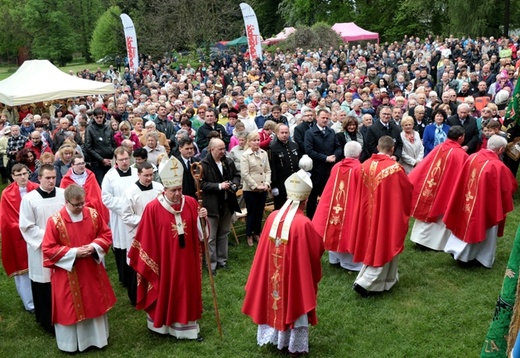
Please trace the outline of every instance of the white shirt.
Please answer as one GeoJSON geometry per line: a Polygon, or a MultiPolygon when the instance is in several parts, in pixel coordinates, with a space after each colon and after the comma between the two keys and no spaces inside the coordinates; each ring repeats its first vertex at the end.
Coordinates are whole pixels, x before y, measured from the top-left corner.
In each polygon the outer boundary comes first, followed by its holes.
{"type": "Polygon", "coordinates": [[[126,249],[129,250],[136,233],[139,222],[140,223],[142,215],[147,204],[154,200],[164,189],[163,185],[157,182],[152,182],[152,189],[143,191],[138,187],[136,183],[132,184],[126,191],[124,195],[128,203],[123,208],[122,216],[121,216],[127,231],[126,240],[126,249]]]}
{"type": "Polygon", "coordinates": [[[131,175],[122,177],[119,174],[116,168],[113,168],[108,171],[103,180],[102,185],[102,198],[103,204],[110,210],[110,218],[109,225],[112,231],[113,237],[113,244],[114,248],[122,249],[126,249],[127,238],[128,232],[122,218],[123,211],[127,203],[125,196],[126,190],[138,180],[137,172],[137,168],[129,168],[131,171],[131,175]]]}
{"type": "Polygon", "coordinates": [[[29,277],[33,282],[46,283],[50,282],[51,270],[43,267],[43,254],[41,248],[47,222],[52,215],[62,209],[65,204],[64,193],[64,189],[56,188],[56,196],[52,198],[43,198],[36,189],[28,193],[23,197],[21,202],[19,226],[24,239],[27,243],[28,258],[29,266],[29,277]]]}

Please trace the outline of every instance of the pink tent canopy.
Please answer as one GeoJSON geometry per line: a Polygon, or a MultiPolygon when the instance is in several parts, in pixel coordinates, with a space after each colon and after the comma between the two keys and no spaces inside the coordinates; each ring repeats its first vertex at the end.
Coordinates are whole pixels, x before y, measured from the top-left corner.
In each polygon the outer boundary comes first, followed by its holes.
{"type": "Polygon", "coordinates": [[[379,43],[379,34],[365,30],[352,22],[347,23],[337,23],[332,26],[332,30],[339,34],[345,42],[354,41],[371,40],[375,39],[379,43]]]}
{"type": "Polygon", "coordinates": [[[271,45],[276,44],[286,39],[291,34],[295,32],[297,30],[293,27],[286,27],[279,33],[274,37],[264,40],[266,41],[261,42],[266,45],[271,45]]]}

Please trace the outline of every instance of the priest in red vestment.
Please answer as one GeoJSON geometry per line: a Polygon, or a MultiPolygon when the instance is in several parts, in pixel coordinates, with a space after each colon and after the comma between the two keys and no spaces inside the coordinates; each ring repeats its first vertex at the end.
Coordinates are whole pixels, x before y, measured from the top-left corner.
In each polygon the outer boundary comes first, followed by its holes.
{"type": "Polygon", "coordinates": [[[29,170],[24,164],[15,164],[11,171],[14,182],[4,189],[0,201],[0,235],[2,258],[2,264],[7,275],[14,278],[17,291],[27,311],[34,312],[34,306],[31,287],[31,283],[28,274],[28,263],[27,244],[23,238],[19,226],[20,207],[22,196],[31,191],[38,188],[38,184],[29,181],[29,170]]]}
{"type": "Polygon", "coordinates": [[[353,219],[352,238],[348,246],[348,251],[354,255],[354,261],[363,262],[363,266],[354,283],[353,289],[364,297],[372,292],[379,292],[391,289],[398,280],[397,260],[404,247],[404,242],[408,228],[408,224],[411,208],[412,187],[402,166],[392,159],[394,147],[394,140],[388,136],[382,136],[378,142],[378,153],[363,163],[361,171],[362,179],[356,198],[356,208],[353,219]]]}
{"type": "Polygon", "coordinates": [[[288,199],[281,209],[272,213],[266,220],[245,289],[246,293],[242,312],[250,317],[258,325],[257,342],[260,346],[269,343],[277,345],[278,349],[288,348],[290,353],[308,353],[308,326],[317,324],[316,312],[318,284],[321,278],[321,268],[320,259],[323,252],[322,239],[315,230],[311,222],[303,213],[307,200],[312,188],[312,182],[303,169],[289,177],[285,182],[288,199]]]}
{"type": "Polygon", "coordinates": [[[363,147],[357,142],[352,141],[346,144],[344,150],[345,158],[334,166],[321,196],[314,216],[312,222],[319,235],[323,237],[324,245],[325,250],[329,250],[329,262],[332,264],[339,264],[342,268],[353,271],[360,271],[362,263],[353,262],[352,254],[347,251],[348,243],[350,239],[353,214],[354,212],[355,198],[361,178],[361,165],[359,158],[363,147]]]}
{"type": "Polygon", "coordinates": [[[110,216],[109,211],[103,203],[101,197],[101,190],[99,185],[93,172],[85,168],[86,163],[85,158],[79,155],[73,155],[71,163],[71,167],[61,180],[60,187],[64,189],[74,183],[82,187],[86,193],[86,201],[85,206],[93,208],[99,213],[104,221],[108,224],[110,216]]]}
{"type": "Polygon", "coordinates": [[[461,144],[464,140],[464,129],[460,126],[452,126],[449,130],[447,140],[434,148],[414,170],[410,173],[408,177],[413,187],[411,216],[415,218],[410,239],[420,247],[442,252],[451,233],[446,227],[442,220],[445,213],[452,192],[454,188],[453,182],[458,176],[468,155],[462,148],[461,144]]]}
{"type": "Polygon", "coordinates": [[[487,148],[472,155],[467,159],[455,184],[444,219],[447,228],[452,231],[444,251],[453,255],[455,259],[464,262],[476,260],[486,267],[491,268],[493,264],[496,250],[497,237],[502,236],[507,214],[513,210],[513,195],[517,188],[517,182],[509,170],[500,159],[500,155],[504,152],[507,142],[505,138],[494,134],[489,138],[487,148]]]}
{"type": "Polygon", "coordinates": [[[201,317],[202,311],[200,246],[201,232],[199,217],[204,217],[208,214],[205,208],[198,209],[198,204],[194,198],[182,195],[183,166],[176,157],[169,158],[165,157],[159,168],[159,174],[165,188],[164,192],[146,206],[131,247],[128,253],[129,264],[137,273],[137,297],[136,308],[146,311],[149,330],[162,334],[169,334],[179,339],[200,339],[198,321],[201,317]]]}
{"type": "Polygon", "coordinates": [[[79,185],[73,184],[64,191],[66,206],[50,217],[46,226],[42,247],[45,267],[52,268],[51,280],[52,288],[52,318],[55,328],[57,344],[60,350],[68,352],[82,351],[91,346],[102,348],[108,344],[109,328],[106,314],[114,306],[116,299],[103,263],[104,256],[108,251],[112,242],[112,234],[107,225],[101,218],[95,209],[85,207],[85,192],[79,185]]]}

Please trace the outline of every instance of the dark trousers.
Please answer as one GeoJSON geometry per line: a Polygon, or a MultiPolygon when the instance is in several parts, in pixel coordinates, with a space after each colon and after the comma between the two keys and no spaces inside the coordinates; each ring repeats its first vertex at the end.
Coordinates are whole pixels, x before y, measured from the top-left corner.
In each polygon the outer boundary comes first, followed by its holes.
{"type": "Polygon", "coordinates": [[[128,284],[127,281],[127,275],[129,267],[128,266],[126,262],[126,249],[122,249],[116,248],[114,247],[113,249],[119,280],[126,288],[128,284]]]}
{"type": "Polygon", "coordinates": [[[316,210],[318,198],[322,193],[326,183],[326,178],[325,180],[321,180],[319,181],[313,182],[313,187],[309,196],[308,199],[306,210],[306,214],[308,218],[312,220],[316,210]]]}
{"type": "Polygon", "coordinates": [[[99,185],[101,186],[103,179],[105,175],[111,168],[110,166],[104,166],[100,164],[96,163],[92,163],[90,168],[94,174],[99,185]]]}
{"type": "Polygon", "coordinates": [[[243,191],[243,195],[246,203],[247,212],[246,225],[246,235],[249,236],[256,235],[260,235],[265,204],[267,196],[267,192],[263,191],[259,192],[249,191],[243,191]]]}
{"type": "Polygon", "coordinates": [[[44,330],[54,335],[54,327],[52,321],[52,294],[51,283],[43,283],[35,282],[31,280],[31,286],[33,298],[34,306],[34,311],[36,320],[41,326],[44,330]]]}
{"type": "Polygon", "coordinates": [[[137,289],[137,275],[135,270],[128,266],[127,275],[127,288],[128,296],[132,305],[134,306],[136,305],[137,289]]]}
{"type": "Polygon", "coordinates": [[[504,155],[504,163],[511,171],[514,177],[516,178],[520,162],[520,160],[516,161],[512,159],[505,154],[504,155]]]}

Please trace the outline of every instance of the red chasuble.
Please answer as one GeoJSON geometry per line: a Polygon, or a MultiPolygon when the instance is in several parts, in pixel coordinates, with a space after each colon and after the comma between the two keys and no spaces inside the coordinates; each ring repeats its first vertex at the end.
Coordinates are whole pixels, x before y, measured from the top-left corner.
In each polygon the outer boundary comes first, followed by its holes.
{"type": "MultiPolygon", "coordinates": [[[[19,221],[21,198],[18,184],[12,183],[3,190],[0,202],[0,234],[2,257],[2,263],[6,273],[9,276],[20,275],[28,272],[28,265],[27,244],[23,238],[19,226],[19,221]]],[[[26,188],[28,192],[38,188],[38,184],[29,181],[26,188]]]]}
{"type": "Polygon", "coordinates": [[[513,210],[513,195],[517,188],[517,183],[510,171],[500,160],[496,153],[489,150],[481,150],[468,158],[456,183],[443,221],[456,237],[465,242],[472,244],[481,242],[485,240],[486,230],[499,224],[499,231],[498,236],[502,236],[507,213],[513,210]]]}
{"type": "Polygon", "coordinates": [[[65,207],[48,219],[42,246],[44,261],[44,266],[54,269],[51,276],[52,292],[52,318],[54,323],[65,325],[71,325],[83,320],[99,317],[105,314],[114,306],[116,299],[103,263],[97,263],[93,257],[76,258],[72,271],[69,272],[55,265],[70,249],[93,243],[97,244],[107,253],[112,242],[112,235],[109,228],[93,208],[83,208],[83,220],[73,223],[65,207]]]}
{"type": "Polygon", "coordinates": [[[155,199],[146,206],[134,240],[128,254],[130,265],[138,274],[137,301],[136,308],[145,310],[149,314],[157,328],[175,323],[185,324],[200,319],[202,313],[200,243],[197,226],[198,212],[196,200],[188,196],[184,196],[185,203],[181,214],[182,222],[177,224],[174,214],[165,209],[159,200],[155,199]],[[178,224],[183,224],[185,246],[181,247],[177,228],[178,224]]]}
{"type": "Polygon", "coordinates": [[[325,249],[337,252],[346,252],[351,232],[352,219],[354,211],[355,199],[356,192],[361,179],[361,164],[358,159],[346,158],[334,166],[322,194],[314,216],[312,222],[316,230],[323,238],[325,249]]]}
{"type": "Polygon", "coordinates": [[[355,262],[361,262],[368,266],[381,267],[390,261],[404,249],[404,242],[408,228],[408,224],[411,208],[411,202],[412,188],[404,170],[401,166],[388,156],[383,154],[375,154],[362,164],[362,182],[359,186],[356,198],[356,210],[353,218],[352,237],[347,250],[353,254],[355,262]]]}
{"type": "MultiPolygon", "coordinates": [[[[318,284],[321,278],[321,266],[320,259],[323,252],[322,238],[318,235],[309,219],[305,216],[302,211],[298,210],[290,226],[289,239],[285,242],[279,239],[270,238],[269,233],[278,211],[273,212],[266,221],[245,288],[246,292],[242,312],[251,317],[256,324],[266,324],[280,331],[284,331],[291,328],[295,321],[303,314],[307,314],[310,325],[315,325],[317,321],[316,311],[318,284]]],[[[277,238],[280,235],[286,213],[282,218],[278,229],[277,238]]]]}
{"type": "MultiPolygon", "coordinates": [[[[103,204],[101,196],[101,190],[99,185],[95,177],[94,173],[87,169],[85,169],[87,173],[87,178],[83,187],[86,193],[85,198],[86,203],[84,204],[88,207],[91,207],[95,209],[106,223],[109,224],[109,212],[105,205],[103,204]]],[[[72,172],[72,168],[67,171],[67,172],[62,179],[60,184],[60,188],[66,189],[70,184],[76,184],[71,177],[72,172]]]]}
{"type": "Polygon", "coordinates": [[[436,222],[438,217],[445,214],[447,205],[454,187],[454,183],[459,174],[468,155],[457,141],[447,139],[445,142],[435,147],[416,168],[412,170],[408,177],[413,186],[412,205],[412,209],[411,216],[424,222],[436,222]]]}

